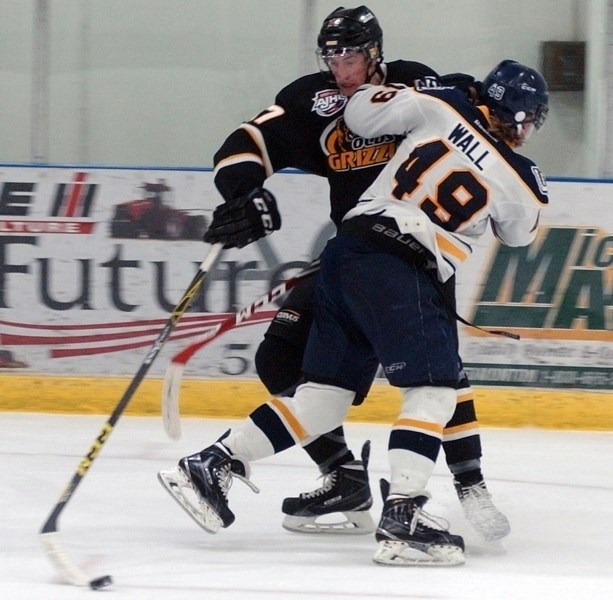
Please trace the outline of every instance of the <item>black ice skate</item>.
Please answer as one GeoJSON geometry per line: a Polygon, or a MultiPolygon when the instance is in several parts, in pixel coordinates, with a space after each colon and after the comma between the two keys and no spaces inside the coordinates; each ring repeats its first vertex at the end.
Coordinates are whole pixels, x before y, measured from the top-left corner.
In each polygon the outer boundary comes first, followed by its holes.
{"type": "Polygon", "coordinates": [[[303,493],[296,497],[285,498],[281,509],[286,515],[282,524],[285,529],[295,532],[306,533],[368,534],[375,530],[375,525],[369,512],[373,502],[369,484],[367,469],[371,443],[367,441],[362,448],[361,461],[357,460],[346,463],[325,475],[322,487],[311,492],[303,493]]]}
{"type": "Polygon", "coordinates": [[[196,454],[179,459],[178,467],[158,473],[158,479],[170,494],[189,515],[195,521],[209,533],[217,533],[221,527],[227,528],[234,522],[235,516],[228,506],[227,494],[234,477],[244,481],[255,493],[260,492],[248,479],[249,473],[248,464],[237,458],[230,455],[222,444],[218,442],[196,454]],[[193,490],[196,502],[186,494],[184,490],[193,490]]]}
{"type": "Polygon", "coordinates": [[[439,521],[421,509],[428,499],[424,494],[413,497],[397,496],[385,500],[381,518],[376,533],[378,545],[373,561],[378,564],[408,566],[452,566],[464,563],[464,543],[462,538],[443,529],[439,521]]]}
{"type": "Polygon", "coordinates": [[[472,485],[462,486],[458,481],[454,480],[454,486],[458,496],[464,513],[466,518],[478,533],[482,535],[485,540],[490,541],[496,541],[502,539],[510,533],[510,525],[506,516],[497,509],[492,500],[489,492],[484,481],[482,480],[472,485]]]}

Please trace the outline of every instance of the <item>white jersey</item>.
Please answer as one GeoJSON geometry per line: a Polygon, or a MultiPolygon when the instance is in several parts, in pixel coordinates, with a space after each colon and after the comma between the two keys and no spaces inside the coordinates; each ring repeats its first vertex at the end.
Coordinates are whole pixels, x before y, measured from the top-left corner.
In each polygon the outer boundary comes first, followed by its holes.
{"type": "Polygon", "coordinates": [[[489,220],[495,236],[508,246],[526,246],[536,237],[540,211],[548,202],[545,179],[534,163],[513,151],[507,144],[488,132],[487,109],[473,106],[462,91],[446,88],[419,91],[400,85],[364,86],[350,100],[345,111],[345,121],[353,132],[366,138],[374,138],[386,134],[405,135],[395,155],[344,220],[361,215],[375,215],[395,218],[401,233],[410,234],[435,256],[441,281],[446,281],[472,252],[473,241],[484,233],[489,220]]]}

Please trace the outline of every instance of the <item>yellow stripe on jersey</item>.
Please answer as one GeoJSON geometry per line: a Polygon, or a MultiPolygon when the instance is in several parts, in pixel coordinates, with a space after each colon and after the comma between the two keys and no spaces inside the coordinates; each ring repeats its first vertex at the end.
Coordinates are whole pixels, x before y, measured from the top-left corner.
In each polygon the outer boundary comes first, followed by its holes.
{"type": "Polygon", "coordinates": [[[274,172],[268,153],[265,141],[260,130],[256,127],[248,123],[243,123],[240,127],[248,133],[258,147],[259,148],[266,174],[266,178],[272,176],[274,172]]]}
{"type": "Polygon", "coordinates": [[[393,429],[401,428],[423,433],[430,434],[434,433],[439,437],[441,437],[443,432],[443,426],[437,423],[430,422],[406,418],[398,418],[393,425],[393,429]]]}
{"type": "Polygon", "coordinates": [[[455,244],[450,240],[442,235],[441,233],[437,232],[435,235],[437,244],[442,252],[448,256],[454,257],[457,260],[461,262],[465,261],[469,256],[469,254],[459,246],[455,244]]]}
{"type": "Polygon", "coordinates": [[[490,121],[490,110],[487,106],[483,105],[477,105],[476,107],[483,115],[487,120],[489,124],[490,121]]]}
{"type": "Polygon", "coordinates": [[[277,412],[281,414],[285,422],[290,429],[293,436],[301,442],[309,437],[307,433],[293,414],[286,405],[280,399],[274,398],[269,401],[269,405],[277,412]]]}
{"type": "Polygon", "coordinates": [[[245,162],[253,162],[258,164],[264,168],[265,167],[261,158],[258,154],[252,153],[242,152],[244,153],[235,154],[228,157],[220,161],[215,167],[213,172],[216,175],[218,171],[226,167],[245,162]]]}

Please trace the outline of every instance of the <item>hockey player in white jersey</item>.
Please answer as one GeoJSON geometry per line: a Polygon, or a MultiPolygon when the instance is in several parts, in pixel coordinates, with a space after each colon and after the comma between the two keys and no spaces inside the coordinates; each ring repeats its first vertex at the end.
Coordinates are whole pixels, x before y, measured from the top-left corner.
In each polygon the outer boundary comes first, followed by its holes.
{"type": "MultiPolygon", "coordinates": [[[[483,234],[489,222],[495,235],[508,246],[525,246],[535,238],[540,211],[547,202],[545,179],[534,163],[512,149],[527,141],[534,130],[542,126],[548,111],[547,85],[538,73],[514,61],[503,61],[482,83],[482,104],[474,107],[454,89],[443,89],[421,92],[403,85],[365,86],[352,97],[344,116],[352,132],[365,136],[388,134],[405,135],[405,139],[388,165],[344,219],[346,223],[360,215],[382,216],[394,219],[401,233],[418,242],[418,250],[435,261],[439,280],[446,281],[471,253],[473,241],[483,234]]],[[[376,235],[391,235],[371,230],[376,235]]],[[[352,221],[351,228],[359,227],[352,221]]]]}
{"type": "Polygon", "coordinates": [[[447,566],[464,563],[464,541],[422,509],[430,496],[426,489],[440,449],[443,430],[455,408],[459,365],[455,314],[441,290],[441,284],[454,274],[457,265],[469,257],[473,243],[489,226],[505,245],[528,245],[536,236],[540,211],[548,203],[544,179],[535,164],[512,149],[525,142],[533,130],[541,127],[547,114],[548,96],[545,82],[539,73],[514,61],[503,61],[484,80],[481,92],[483,104],[475,107],[462,92],[450,89],[418,91],[401,85],[366,87],[350,99],[345,114],[350,129],[365,137],[396,133],[406,136],[394,157],[343,220],[338,235],[326,244],[317,289],[315,323],[311,330],[303,364],[305,381],[292,397],[273,398],[204,450],[181,459],[177,468],[159,473],[160,481],[190,515],[207,531],[215,532],[236,520],[228,505],[228,491],[233,477],[249,482],[250,462],[270,456],[336,427],[343,422],[355,396],[355,388],[366,365],[378,359],[390,384],[400,389],[401,410],[391,429],[388,447],[390,478],[376,535],[377,547],[373,559],[378,564],[447,566]],[[198,502],[193,504],[183,490],[190,488],[195,492],[198,502]]]}

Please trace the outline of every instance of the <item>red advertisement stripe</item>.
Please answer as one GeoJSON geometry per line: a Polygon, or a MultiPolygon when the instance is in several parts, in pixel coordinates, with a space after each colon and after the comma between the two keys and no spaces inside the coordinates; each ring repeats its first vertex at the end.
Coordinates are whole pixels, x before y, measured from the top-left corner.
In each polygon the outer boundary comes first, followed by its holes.
{"type": "MultiPolygon", "coordinates": [[[[0,334],[0,342],[7,345],[64,345],[86,343],[93,343],[116,340],[127,339],[133,339],[141,337],[150,337],[159,333],[159,327],[155,327],[140,331],[125,331],[109,333],[57,336],[31,335],[25,335],[5,333],[0,334]]],[[[184,331],[189,330],[195,333],[202,332],[202,328],[201,324],[192,325],[188,324],[186,325],[177,325],[174,331],[184,331]]],[[[207,323],[212,326],[217,323],[207,323]]]]}
{"type": "MultiPolygon", "coordinates": [[[[0,320],[0,325],[16,328],[57,331],[80,330],[108,329],[117,328],[130,328],[150,326],[162,326],[166,323],[167,318],[155,319],[89,324],[88,323],[59,325],[38,323],[28,323],[0,320]]],[[[234,313],[207,313],[194,316],[185,316],[180,320],[183,323],[215,324],[234,313]]]]}
{"type": "MultiPolygon", "coordinates": [[[[50,352],[50,358],[62,358],[104,354],[135,349],[148,346],[156,339],[152,337],[147,340],[141,340],[133,343],[104,346],[85,347],[73,348],[53,348],[50,352]]],[[[267,311],[256,314],[249,319],[236,326],[240,327],[267,322],[274,316],[275,311],[267,311]]],[[[181,334],[171,334],[169,340],[174,341],[194,337],[195,333],[185,333],[181,334]]],[[[197,335],[201,335],[204,331],[200,331],[197,335]]]]}
{"type": "Polygon", "coordinates": [[[64,216],[71,217],[75,217],[77,212],[79,201],[83,194],[83,187],[86,177],[86,173],[82,172],[77,172],[72,185],[68,205],[64,216]]]}

